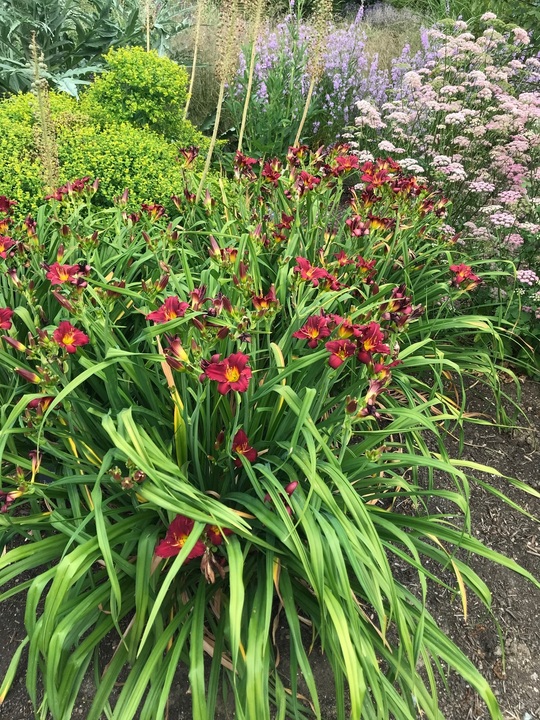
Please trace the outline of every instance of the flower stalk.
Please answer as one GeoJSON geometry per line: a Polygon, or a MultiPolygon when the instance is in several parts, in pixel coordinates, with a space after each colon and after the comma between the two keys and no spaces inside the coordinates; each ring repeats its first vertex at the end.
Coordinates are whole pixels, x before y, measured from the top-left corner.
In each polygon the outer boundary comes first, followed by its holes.
{"type": "Polygon", "coordinates": [[[43,54],[40,50],[36,40],[35,33],[33,32],[30,47],[33,71],[32,92],[36,99],[36,105],[35,114],[36,118],[35,137],[38,154],[42,164],[43,179],[46,191],[53,191],[59,185],[59,170],[58,151],[54,126],[51,114],[47,81],[42,74],[47,69],[44,60],[43,54]]]}
{"type": "Polygon", "coordinates": [[[193,53],[192,65],[191,70],[189,87],[187,96],[187,100],[184,111],[184,120],[186,120],[193,91],[199,47],[200,37],[200,32],[204,10],[206,4],[206,0],[198,0],[197,7],[193,53]]]}
{"type": "Polygon", "coordinates": [[[248,81],[244,103],[241,125],[239,133],[237,150],[239,153],[242,149],[242,145],[247,119],[248,112],[252,90],[255,64],[257,49],[256,44],[264,8],[265,0],[255,0],[255,17],[252,30],[252,37],[248,81]]]}
{"type": "Polygon", "coordinates": [[[332,4],[331,0],[318,0],[314,15],[314,37],[310,49],[311,61],[308,66],[308,71],[310,78],[310,83],[302,115],[295,139],[294,144],[295,147],[299,146],[302,133],[307,117],[311,103],[314,90],[324,71],[324,50],[326,34],[326,27],[328,23],[332,18],[332,4]]]}
{"type": "Polygon", "coordinates": [[[213,132],[203,172],[196,195],[196,202],[200,201],[203,190],[210,167],[213,153],[216,144],[226,86],[235,74],[238,56],[237,49],[239,10],[238,0],[227,0],[223,3],[222,10],[221,34],[218,41],[219,45],[219,57],[217,71],[220,82],[213,132]]]}

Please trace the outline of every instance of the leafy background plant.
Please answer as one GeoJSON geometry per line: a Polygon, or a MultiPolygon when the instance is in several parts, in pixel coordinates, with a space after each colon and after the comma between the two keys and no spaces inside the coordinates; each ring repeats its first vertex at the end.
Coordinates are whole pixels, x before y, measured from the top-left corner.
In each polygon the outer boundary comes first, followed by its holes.
{"type": "MultiPolygon", "coordinates": [[[[81,85],[87,85],[92,76],[103,68],[103,55],[111,48],[134,45],[145,45],[145,29],[138,2],[115,0],[86,0],[82,3],[71,0],[3,0],[0,7],[0,93],[6,94],[29,91],[32,79],[30,41],[33,34],[43,54],[47,80],[58,90],[77,96],[81,85]]],[[[151,43],[161,53],[167,52],[169,38],[187,27],[189,15],[175,2],[151,3],[151,43]]]]}

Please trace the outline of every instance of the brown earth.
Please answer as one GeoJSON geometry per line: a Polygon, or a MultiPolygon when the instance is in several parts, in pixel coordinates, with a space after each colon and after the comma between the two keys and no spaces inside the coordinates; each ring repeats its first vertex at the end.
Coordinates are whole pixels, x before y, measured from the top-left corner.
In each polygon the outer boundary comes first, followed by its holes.
{"type": "MultiPolygon", "coordinates": [[[[505,720],[540,720],[540,592],[525,579],[512,571],[481,558],[470,556],[466,560],[488,585],[493,595],[492,615],[470,594],[466,621],[459,598],[439,587],[432,587],[430,610],[443,629],[464,651],[489,681],[500,703],[505,720]],[[499,632],[504,642],[503,650],[499,640],[499,632]]],[[[532,518],[513,509],[479,485],[472,483],[470,504],[473,534],[488,546],[514,559],[535,576],[540,578],[540,528],[536,519],[540,517],[540,500],[513,487],[502,477],[476,473],[478,479],[488,483],[522,506],[532,518]]],[[[540,492],[540,384],[529,379],[521,381],[522,396],[519,402],[523,414],[516,418],[516,430],[501,432],[491,426],[467,425],[462,458],[493,467],[504,475],[515,477],[540,492]]],[[[441,710],[448,720],[489,720],[489,714],[470,688],[457,675],[451,674],[447,680],[448,692],[441,682],[440,693],[441,710]]],[[[2,603],[0,617],[0,679],[4,675],[13,651],[24,636],[24,605],[21,597],[17,596],[2,603]]],[[[33,720],[33,714],[25,688],[24,677],[20,673],[0,710],[1,720],[33,720]]],[[[187,720],[192,717],[187,672],[180,669],[169,709],[169,720],[187,720]]],[[[324,720],[335,718],[332,680],[322,657],[315,660],[324,720]]],[[[478,386],[469,391],[468,410],[492,417],[495,407],[487,392],[478,386]]],[[[84,719],[91,703],[93,691],[92,682],[87,679],[72,717],[84,719]]],[[[456,457],[459,451],[458,440],[448,437],[449,455],[456,457]]],[[[509,385],[504,388],[514,398],[515,390],[509,385]]],[[[220,717],[233,717],[223,707],[220,717]]],[[[443,477],[436,480],[443,484],[448,481],[443,477]]],[[[449,510],[439,503],[440,511],[449,510]]],[[[397,577],[402,570],[396,566],[397,577]]]]}

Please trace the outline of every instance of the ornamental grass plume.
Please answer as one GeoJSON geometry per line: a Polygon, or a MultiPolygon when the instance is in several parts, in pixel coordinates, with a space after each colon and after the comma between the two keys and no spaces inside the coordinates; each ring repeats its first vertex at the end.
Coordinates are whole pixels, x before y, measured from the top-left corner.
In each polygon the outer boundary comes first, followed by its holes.
{"type": "Polygon", "coordinates": [[[42,167],[44,185],[46,190],[51,191],[59,185],[59,163],[55,129],[51,114],[48,90],[48,83],[42,73],[47,70],[42,53],[37,43],[35,33],[32,33],[32,38],[30,46],[33,77],[31,91],[35,98],[35,114],[36,122],[34,127],[35,141],[42,167]]]}
{"type": "Polygon", "coordinates": [[[234,75],[237,66],[238,56],[238,47],[240,16],[239,0],[224,0],[220,9],[220,32],[218,36],[218,53],[217,72],[220,82],[213,132],[208,151],[205,164],[196,195],[196,203],[200,200],[209,170],[213,153],[217,139],[222,108],[226,87],[234,75]]]}
{"type": "Polygon", "coordinates": [[[320,80],[324,70],[324,56],[326,41],[326,36],[328,23],[332,20],[332,0],[317,0],[313,17],[313,28],[314,32],[309,51],[309,58],[307,68],[310,82],[302,116],[299,125],[294,143],[294,147],[300,145],[300,140],[311,102],[316,83],[320,80]]]}
{"type": "Polygon", "coordinates": [[[143,21],[145,27],[146,39],[146,51],[150,53],[151,46],[150,33],[154,20],[154,15],[155,7],[153,7],[153,0],[140,0],[139,7],[139,14],[143,21]]]}
{"type": "Polygon", "coordinates": [[[242,148],[242,143],[244,135],[252,90],[257,51],[256,48],[256,43],[263,17],[266,0],[252,0],[247,9],[254,7],[255,11],[254,18],[251,30],[251,45],[250,60],[248,76],[248,80],[244,102],[241,125],[238,138],[237,152],[241,152],[242,148]]]}
{"type": "Polygon", "coordinates": [[[187,99],[184,111],[184,120],[187,119],[188,112],[194,85],[196,70],[196,65],[198,56],[200,39],[200,31],[202,23],[202,19],[206,8],[206,0],[198,0],[197,4],[193,51],[193,57],[187,99]]]}

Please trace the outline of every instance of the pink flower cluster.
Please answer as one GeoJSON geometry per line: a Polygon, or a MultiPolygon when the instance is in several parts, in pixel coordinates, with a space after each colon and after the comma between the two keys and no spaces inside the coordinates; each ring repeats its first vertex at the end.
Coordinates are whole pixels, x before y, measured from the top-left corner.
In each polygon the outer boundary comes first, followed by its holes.
{"type": "Polygon", "coordinates": [[[425,32],[423,40],[426,51],[424,64],[410,67],[388,93],[388,99],[381,104],[363,101],[356,121],[355,140],[364,151],[390,150],[390,146],[417,162],[428,182],[442,187],[452,203],[449,217],[459,230],[465,224],[468,232],[464,236],[483,257],[513,258],[520,262],[537,262],[540,246],[538,236],[540,209],[536,199],[540,192],[540,59],[528,52],[529,37],[526,31],[496,22],[497,31],[493,28],[494,13],[486,13],[481,19],[480,33],[474,34],[467,23],[458,20],[450,31],[437,26],[425,32]],[[478,219],[480,211],[485,217],[478,219]]]}

